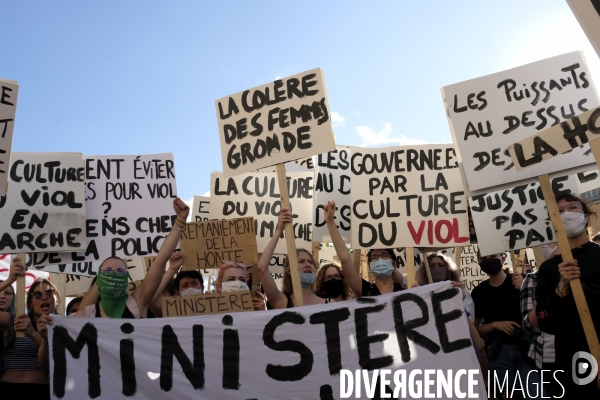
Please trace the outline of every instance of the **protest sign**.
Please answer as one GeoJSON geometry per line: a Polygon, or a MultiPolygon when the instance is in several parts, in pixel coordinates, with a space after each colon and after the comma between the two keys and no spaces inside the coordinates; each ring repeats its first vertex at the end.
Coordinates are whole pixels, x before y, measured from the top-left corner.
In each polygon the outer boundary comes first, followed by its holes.
{"type": "MultiPolygon", "coordinates": [[[[482,256],[520,249],[556,242],[556,237],[554,228],[548,217],[548,213],[541,188],[539,183],[530,183],[512,188],[475,196],[469,198],[470,209],[478,236],[478,243],[482,256]]],[[[578,195],[577,183],[574,175],[552,179],[553,190],[555,194],[567,191],[578,195]]]]}
{"type": "Polygon", "coordinates": [[[467,204],[453,146],[449,143],[406,147],[392,147],[376,149],[353,149],[351,160],[352,179],[351,183],[352,219],[352,244],[354,248],[422,247],[446,247],[469,243],[469,233],[467,204]]]}
{"type": "Polygon", "coordinates": [[[252,297],[248,289],[243,291],[232,292],[217,294],[213,294],[190,296],[168,297],[162,297],[162,305],[163,317],[171,317],[188,316],[220,314],[235,312],[242,312],[253,311],[252,297]]]}
{"type": "Polygon", "coordinates": [[[583,193],[600,187],[600,172],[597,168],[593,170],[578,173],[575,175],[578,188],[578,193],[583,194],[583,193]]]}
{"type": "Polygon", "coordinates": [[[9,176],[9,172],[8,168],[10,164],[12,143],[18,94],[19,87],[18,82],[0,79],[0,196],[4,196],[7,192],[7,187],[9,176]]]}
{"type": "Polygon", "coordinates": [[[517,171],[533,166],[560,154],[563,154],[600,137],[600,107],[596,107],[561,123],[524,139],[509,146],[508,150],[517,171]]]}
{"type": "Polygon", "coordinates": [[[350,227],[351,213],[350,188],[350,161],[351,151],[349,146],[337,146],[337,150],[317,155],[316,159],[313,206],[313,241],[331,243],[332,241],[324,217],[324,206],[329,201],[335,201],[336,205],[335,218],[339,231],[345,243],[351,243],[350,227]]]}
{"type": "Polygon", "coordinates": [[[80,275],[66,274],[66,296],[74,296],[85,293],[89,290],[91,286],[93,281],[93,277],[84,276],[80,275]]]}
{"type": "MultiPolygon", "coordinates": [[[[487,398],[476,354],[473,350],[460,293],[446,281],[402,292],[373,297],[368,303],[351,300],[340,303],[308,306],[288,310],[162,319],[134,320],[69,318],[56,316],[49,330],[51,395],[53,399],[129,398],[133,396],[143,398],[232,398],[325,399],[338,398],[348,371],[363,369],[365,375],[372,376],[374,370],[390,369],[398,372],[397,382],[390,376],[389,388],[398,390],[394,398],[407,398],[409,391],[418,390],[420,394],[409,397],[432,397],[438,389],[444,398],[459,398],[469,392],[469,398],[487,398]],[[425,371],[433,365],[436,376],[415,375],[413,371],[425,371]]],[[[359,383],[363,390],[357,397],[374,397],[359,383]]]]}
{"type": "Polygon", "coordinates": [[[194,196],[193,200],[192,215],[192,221],[200,222],[201,221],[208,221],[210,217],[210,197],[200,196],[194,196]]]}
{"type": "MultiPolygon", "coordinates": [[[[211,173],[211,219],[236,218],[250,216],[254,217],[258,253],[262,252],[270,240],[275,230],[279,213],[281,208],[280,193],[275,173],[252,172],[243,175],[227,178],[221,173],[211,173]]],[[[293,224],[297,247],[310,250],[312,246],[312,218],[313,172],[288,172],[287,176],[288,180],[288,191],[294,220],[293,224]]],[[[288,254],[285,240],[280,240],[275,250],[276,254],[288,254]]]]}
{"type": "MultiPolygon", "coordinates": [[[[93,278],[98,274],[102,261],[94,262],[87,261],[85,262],[78,262],[67,264],[62,264],[43,266],[37,266],[29,267],[29,270],[44,271],[54,273],[62,273],[76,276],[89,277],[93,278]]],[[[136,280],[144,279],[147,270],[144,265],[144,258],[136,257],[138,258],[125,258],[124,261],[126,262],[131,279],[136,280]]]]}
{"type": "Polygon", "coordinates": [[[224,176],[230,176],[252,171],[265,167],[334,150],[335,146],[329,108],[322,70],[317,68],[222,98],[215,102],[220,138],[224,176]]]}
{"type": "Polygon", "coordinates": [[[170,231],[176,217],[173,213],[172,201],[176,196],[175,170],[172,154],[168,153],[147,155],[105,156],[85,156],[85,177],[86,193],[85,210],[87,217],[87,249],[80,249],[78,253],[58,253],[33,254],[29,266],[40,266],[89,261],[101,261],[110,256],[125,258],[140,257],[157,254],[164,238],[170,231]]]}
{"type": "Polygon", "coordinates": [[[506,149],[507,144],[515,143],[574,116],[598,106],[598,99],[582,53],[572,52],[494,74],[444,87],[442,92],[453,137],[459,153],[459,163],[463,166],[470,192],[514,182],[527,183],[542,174],[571,169],[594,162],[587,145],[548,161],[544,166],[536,165],[522,171],[517,171],[506,149]]]}
{"type": "Polygon", "coordinates": [[[187,223],[181,237],[180,245],[184,260],[183,270],[195,270],[212,268],[216,269],[220,267],[222,261],[231,261],[254,266],[258,261],[255,226],[253,217],[232,219],[221,219],[212,221],[187,223]]]}
{"type": "Polygon", "coordinates": [[[600,58],[600,0],[567,0],[567,2],[589,40],[600,58]]]}
{"type": "Polygon", "coordinates": [[[82,153],[13,153],[11,157],[10,172],[10,191],[0,199],[0,224],[2,235],[0,242],[0,253],[10,253],[53,251],[83,251],[86,245],[86,213],[84,205],[84,167],[82,153]]]}

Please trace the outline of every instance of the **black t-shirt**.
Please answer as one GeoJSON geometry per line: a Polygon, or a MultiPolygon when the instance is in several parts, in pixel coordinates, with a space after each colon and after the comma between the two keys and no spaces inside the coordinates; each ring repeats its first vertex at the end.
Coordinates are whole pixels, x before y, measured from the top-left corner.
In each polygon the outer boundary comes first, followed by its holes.
{"type": "MultiPolygon", "coordinates": [[[[373,284],[363,279],[362,280],[362,295],[363,297],[372,296],[377,296],[381,295],[381,293],[377,286],[373,283],[373,284]]],[[[393,282],[393,292],[395,292],[403,290],[403,289],[402,285],[395,282],[393,282]]]]}
{"type": "MultiPolygon", "coordinates": [[[[486,324],[498,321],[513,321],[521,325],[520,296],[520,290],[516,288],[512,285],[512,274],[505,274],[507,275],[503,283],[497,287],[490,285],[489,279],[482,282],[473,290],[472,295],[475,307],[475,317],[483,319],[486,324]]],[[[518,339],[503,332],[496,330],[492,334],[499,334],[503,343],[510,344],[518,344],[518,339]]]]}
{"type": "MultiPolygon", "coordinates": [[[[560,298],[555,291],[560,280],[558,265],[562,262],[562,256],[558,255],[547,260],[541,265],[537,275],[536,298],[537,303],[536,310],[539,325],[541,330],[555,335],[556,358],[557,368],[564,370],[566,390],[567,395],[572,396],[578,395],[582,398],[596,398],[600,392],[595,389],[596,381],[584,386],[574,385],[571,379],[572,357],[576,352],[581,351],[590,352],[573,295],[570,291],[565,298],[560,298]]],[[[589,242],[572,250],[572,255],[577,262],[581,272],[581,282],[589,310],[597,333],[600,332],[600,246],[593,242],[589,242]]]]}

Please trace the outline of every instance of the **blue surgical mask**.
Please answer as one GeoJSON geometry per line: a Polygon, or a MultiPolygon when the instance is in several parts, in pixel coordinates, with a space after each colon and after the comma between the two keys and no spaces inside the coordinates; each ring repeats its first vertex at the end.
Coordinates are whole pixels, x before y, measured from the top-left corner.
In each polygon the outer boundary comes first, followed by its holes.
{"type": "Polygon", "coordinates": [[[316,274],[313,272],[300,272],[299,274],[302,287],[303,288],[309,288],[314,282],[316,278],[316,274]]]}
{"type": "Polygon", "coordinates": [[[380,258],[376,261],[370,262],[370,266],[371,272],[375,277],[381,279],[385,279],[389,277],[394,271],[393,260],[391,259],[387,259],[385,260],[380,258]]]}

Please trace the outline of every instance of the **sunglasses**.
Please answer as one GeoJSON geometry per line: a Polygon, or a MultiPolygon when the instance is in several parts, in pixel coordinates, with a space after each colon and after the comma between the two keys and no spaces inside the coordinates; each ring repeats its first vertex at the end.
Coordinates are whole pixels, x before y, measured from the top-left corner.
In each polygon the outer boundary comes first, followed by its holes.
{"type": "Polygon", "coordinates": [[[54,290],[52,289],[47,289],[49,290],[41,291],[37,291],[32,294],[36,299],[41,299],[44,294],[47,296],[45,297],[52,297],[54,294],[54,290]]]}
{"type": "Polygon", "coordinates": [[[123,267],[114,267],[106,266],[108,267],[103,267],[102,272],[105,273],[112,273],[113,271],[117,273],[118,274],[123,275],[127,273],[127,268],[123,267]]]}

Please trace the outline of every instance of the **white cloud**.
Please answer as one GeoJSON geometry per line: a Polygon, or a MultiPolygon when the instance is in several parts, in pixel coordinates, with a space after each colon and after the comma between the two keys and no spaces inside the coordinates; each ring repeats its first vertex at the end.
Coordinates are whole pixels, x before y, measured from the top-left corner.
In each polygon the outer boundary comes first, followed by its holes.
{"type": "Polygon", "coordinates": [[[376,132],[372,129],[366,126],[362,126],[356,127],[356,131],[363,139],[362,147],[378,147],[394,145],[416,145],[427,144],[426,140],[409,138],[403,135],[391,136],[392,132],[392,128],[390,123],[385,123],[383,128],[380,132],[376,132]]]}
{"type": "Polygon", "coordinates": [[[338,113],[336,112],[332,112],[331,114],[331,118],[333,126],[336,127],[340,127],[344,126],[345,120],[345,118],[338,113]]]}
{"type": "Polygon", "coordinates": [[[208,191],[206,192],[201,196],[207,197],[210,197],[210,191],[208,191]]]}

